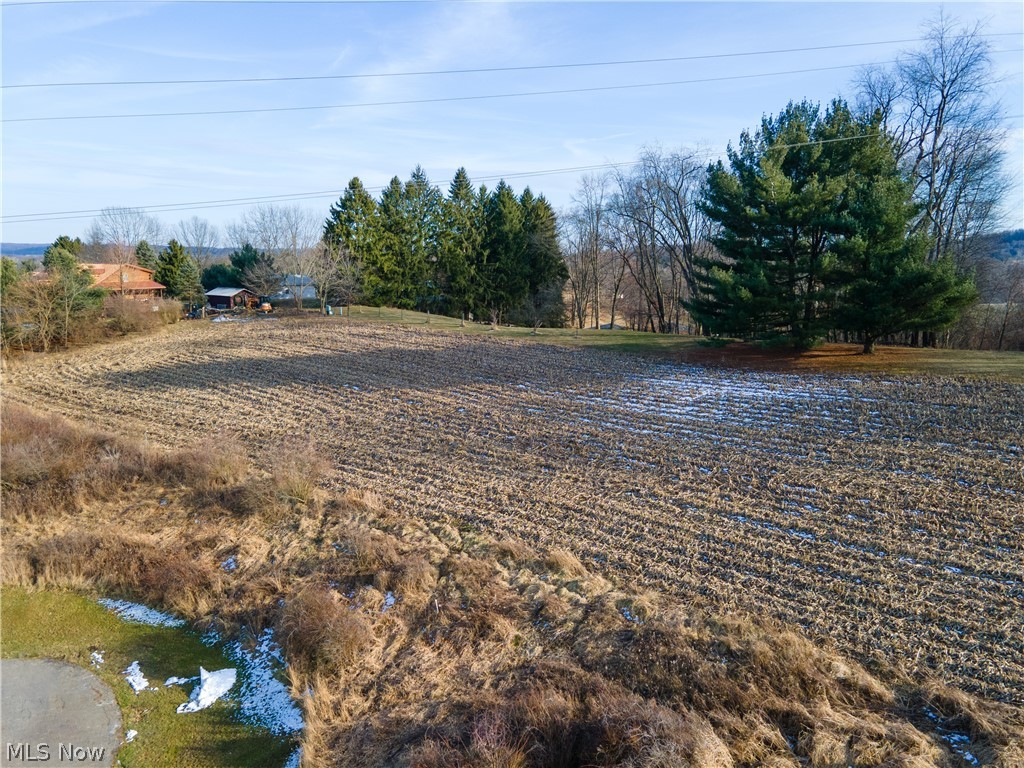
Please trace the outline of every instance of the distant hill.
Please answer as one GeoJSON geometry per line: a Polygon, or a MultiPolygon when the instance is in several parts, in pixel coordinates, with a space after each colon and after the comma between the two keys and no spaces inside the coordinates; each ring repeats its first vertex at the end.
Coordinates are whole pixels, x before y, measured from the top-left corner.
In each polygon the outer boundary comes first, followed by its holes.
{"type": "Polygon", "coordinates": [[[1019,229],[990,234],[979,238],[979,248],[976,252],[981,256],[991,258],[999,261],[1024,260],[1024,229],[1019,229]]]}
{"type": "Polygon", "coordinates": [[[49,244],[2,243],[0,243],[0,256],[5,256],[17,259],[24,258],[37,258],[42,256],[49,244]]]}
{"type": "MultiPolygon", "coordinates": [[[[17,260],[29,258],[41,258],[46,249],[51,244],[47,243],[40,244],[24,243],[8,243],[4,242],[0,244],[0,256],[6,256],[17,260]]],[[[230,247],[212,249],[213,254],[217,257],[226,259],[236,248],[230,247]]],[[[153,245],[158,252],[167,246],[161,245],[153,245]]]]}

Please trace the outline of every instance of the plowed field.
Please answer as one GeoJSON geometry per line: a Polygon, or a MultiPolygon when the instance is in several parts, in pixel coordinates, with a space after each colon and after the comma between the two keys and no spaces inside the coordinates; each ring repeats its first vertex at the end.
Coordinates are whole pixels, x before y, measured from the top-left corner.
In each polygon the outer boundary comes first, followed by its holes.
{"type": "Polygon", "coordinates": [[[1005,701],[1024,703],[1024,386],[933,378],[864,378],[715,370],[664,364],[604,352],[409,328],[346,325],[326,320],[196,324],[157,336],[20,362],[4,373],[4,397],[122,432],[145,433],[154,441],[181,446],[237,435],[255,448],[284,439],[310,439],[334,462],[334,483],[375,490],[409,515],[436,517],[571,549],[621,578],[792,622],[861,659],[879,659],[1005,701]]]}

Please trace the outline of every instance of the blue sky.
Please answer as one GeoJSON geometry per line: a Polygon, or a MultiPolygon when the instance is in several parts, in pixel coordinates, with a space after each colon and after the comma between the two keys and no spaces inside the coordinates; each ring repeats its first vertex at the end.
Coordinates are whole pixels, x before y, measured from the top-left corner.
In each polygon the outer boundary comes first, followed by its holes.
{"type": "MultiPolygon", "coordinates": [[[[912,43],[891,44],[675,62],[525,71],[323,80],[308,82],[25,88],[4,87],[3,118],[248,109],[411,100],[625,85],[807,71],[713,82],[510,98],[271,113],[6,123],[2,127],[2,212],[4,216],[273,196],[341,189],[356,174],[370,187],[383,185],[395,174],[405,179],[418,162],[443,189],[460,165],[475,179],[629,161],[643,145],[702,147],[714,156],[765,113],[776,112],[792,99],[852,96],[855,65],[891,60],[912,43]]],[[[80,3],[2,6],[3,83],[234,78],[389,73],[649,59],[867,43],[919,38],[922,24],[939,11],[934,3],[460,2],[387,3],[80,3]]],[[[1020,2],[946,3],[945,11],[966,23],[983,22],[990,33],[1017,33],[992,39],[998,81],[995,90],[1007,113],[1010,188],[1005,213],[1007,227],[1024,227],[1024,156],[1022,59],[1024,7],[1020,2]]],[[[59,234],[83,234],[92,220],[86,217],[24,222],[8,219],[0,235],[7,242],[49,242],[59,234]]],[[[517,191],[528,184],[560,207],[568,205],[580,172],[510,178],[517,191]]],[[[156,213],[167,226],[194,214],[222,226],[240,216],[241,206],[191,207],[156,213]]],[[[296,202],[325,214],[336,192],[296,202]]]]}

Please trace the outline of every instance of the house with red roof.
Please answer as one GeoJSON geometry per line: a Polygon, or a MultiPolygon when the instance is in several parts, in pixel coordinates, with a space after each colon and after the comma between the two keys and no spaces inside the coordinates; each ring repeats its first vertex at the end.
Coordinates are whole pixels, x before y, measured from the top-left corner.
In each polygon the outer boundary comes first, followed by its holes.
{"type": "Polygon", "coordinates": [[[89,271],[96,286],[104,288],[111,292],[138,299],[159,298],[167,287],[153,280],[154,271],[133,264],[94,263],[83,263],[81,266],[89,271]]]}

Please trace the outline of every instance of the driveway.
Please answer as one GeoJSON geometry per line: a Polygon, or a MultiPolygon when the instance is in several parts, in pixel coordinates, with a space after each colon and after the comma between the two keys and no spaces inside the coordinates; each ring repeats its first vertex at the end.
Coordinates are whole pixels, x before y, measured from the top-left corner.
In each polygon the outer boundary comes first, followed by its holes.
{"type": "Polygon", "coordinates": [[[113,766],[121,742],[121,714],[111,688],[90,671],[72,664],[50,660],[20,659],[1,659],[0,664],[0,721],[2,725],[0,766],[52,766],[68,765],[113,766]]]}

